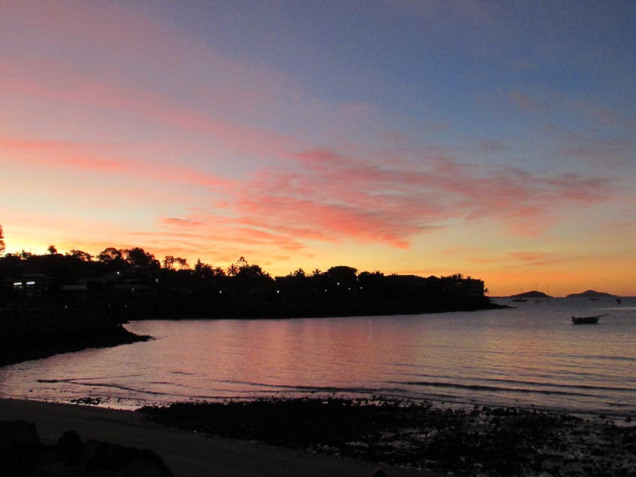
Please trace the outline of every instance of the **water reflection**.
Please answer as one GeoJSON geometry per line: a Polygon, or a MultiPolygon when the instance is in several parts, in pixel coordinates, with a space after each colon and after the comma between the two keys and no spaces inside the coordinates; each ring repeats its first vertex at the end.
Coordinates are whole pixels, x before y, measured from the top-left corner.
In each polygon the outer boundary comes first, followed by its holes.
{"type": "Polygon", "coordinates": [[[598,327],[572,327],[568,322],[575,305],[554,299],[550,304],[537,304],[508,310],[412,316],[282,320],[160,321],[134,322],[127,326],[136,333],[154,335],[155,341],[56,356],[0,369],[1,396],[61,400],[91,396],[106,399],[109,405],[121,407],[178,400],[268,396],[292,396],[335,392],[353,395],[391,395],[414,398],[435,398],[447,401],[539,405],[586,409],[613,408],[636,410],[636,383],[633,377],[636,353],[628,337],[636,330],[636,308],[625,307],[613,313],[598,327]]]}

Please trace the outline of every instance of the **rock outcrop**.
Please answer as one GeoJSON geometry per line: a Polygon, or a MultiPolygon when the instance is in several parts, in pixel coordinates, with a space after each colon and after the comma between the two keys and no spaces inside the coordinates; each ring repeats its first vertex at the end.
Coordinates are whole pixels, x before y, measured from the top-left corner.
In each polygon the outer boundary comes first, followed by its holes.
{"type": "Polygon", "coordinates": [[[7,477],[42,477],[135,477],[139,476],[150,477],[172,477],[173,475],[160,457],[152,451],[125,447],[106,442],[93,440],[82,441],[81,437],[74,431],[68,431],[63,434],[55,445],[46,445],[41,442],[35,426],[31,423],[24,421],[0,421],[0,474],[7,477]]]}
{"type": "Polygon", "coordinates": [[[148,340],[149,336],[138,336],[128,331],[117,320],[87,306],[68,309],[50,306],[29,308],[0,309],[0,366],[28,360],[44,358],[55,354],[82,350],[88,348],[113,346],[148,340]]]}

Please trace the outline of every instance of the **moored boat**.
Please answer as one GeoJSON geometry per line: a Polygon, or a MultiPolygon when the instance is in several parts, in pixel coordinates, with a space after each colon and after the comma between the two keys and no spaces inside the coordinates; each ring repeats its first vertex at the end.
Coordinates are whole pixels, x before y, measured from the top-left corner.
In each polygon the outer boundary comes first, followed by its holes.
{"type": "Polygon", "coordinates": [[[577,316],[572,316],[572,324],[597,324],[599,320],[602,315],[597,315],[595,316],[583,316],[575,317],[577,316]]]}

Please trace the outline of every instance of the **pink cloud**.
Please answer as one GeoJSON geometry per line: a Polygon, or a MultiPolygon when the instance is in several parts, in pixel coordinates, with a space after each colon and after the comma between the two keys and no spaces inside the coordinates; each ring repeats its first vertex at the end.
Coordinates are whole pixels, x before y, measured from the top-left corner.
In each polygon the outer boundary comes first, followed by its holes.
{"type": "Polygon", "coordinates": [[[412,237],[433,227],[444,226],[449,218],[474,221],[495,220],[507,226],[510,231],[522,235],[541,233],[542,226],[548,226],[555,211],[592,205],[606,200],[609,186],[607,180],[572,174],[545,177],[515,168],[476,167],[442,157],[406,168],[406,163],[394,167],[322,150],[315,150],[296,155],[302,171],[262,173],[247,183],[235,205],[237,214],[262,226],[281,230],[284,226],[298,235],[314,239],[339,241],[352,238],[364,242],[383,242],[398,247],[407,247],[412,237]]]}
{"type": "Polygon", "coordinates": [[[402,236],[411,234],[407,224],[392,223],[391,217],[380,211],[355,209],[344,204],[329,204],[317,203],[306,200],[295,200],[291,198],[284,198],[257,196],[242,200],[238,205],[238,209],[254,223],[276,230],[282,226],[290,233],[306,239],[337,242],[347,238],[354,238],[363,242],[385,242],[397,247],[406,247],[407,242],[402,236]]]}
{"type": "Polygon", "coordinates": [[[68,105],[75,105],[136,115],[164,127],[199,134],[210,134],[217,142],[234,151],[258,155],[281,155],[292,142],[292,138],[262,128],[215,118],[208,113],[200,112],[191,107],[182,105],[174,98],[128,87],[121,84],[96,83],[90,78],[65,77],[66,73],[59,72],[57,80],[49,73],[42,76],[49,76],[51,82],[46,84],[23,77],[15,78],[0,78],[0,84],[5,90],[31,98],[36,97],[58,101],[68,105]],[[64,86],[56,87],[55,82],[64,86]]]}
{"type": "Polygon", "coordinates": [[[106,151],[113,150],[113,147],[106,145],[100,145],[82,144],[65,141],[33,140],[17,139],[13,138],[5,139],[0,139],[0,150],[10,154],[19,156],[22,161],[28,161],[35,165],[50,165],[102,172],[122,173],[126,165],[120,161],[98,157],[106,151]]]}
{"type": "Polygon", "coordinates": [[[204,173],[185,166],[157,163],[148,161],[112,158],[123,154],[123,146],[82,143],[63,141],[49,141],[14,139],[0,139],[0,151],[6,151],[10,157],[19,158],[23,164],[29,163],[40,167],[44,166],[72,170],[80,170],[91,173],[108,173],[121,176],[151,178],[159,182],[182,183],[207,187],[229,187],[233,185],[233,181],[217,176],[204,173]]]}
{"type": "Polygon", "coordinates": [[[159,222],[160,227],[170,232],[171,237],[177,237],[181,239],[202,240],[208,244],[239,244],[247,246],[273,247],[288,251],[301,250],[305,246],[294,237],[277,232],[259,228],[257,224],[250,224],[241,219],[194,212],[185,218],[162,218],[159,222]]]}
{"type": "Polygon", "coordinates": [[[519,235],[536,235],[550,225],[556,211],[596,204],[607,198],[609,184],[606,180],[569,173],[544,177],[517,168],[469,165],[441,155],[414,163],[396,156],[390,162],[377,158],[364,158],[320,149],[287,155],[291,161],[272,170],[255,172],[243,181],[232,181],[182,166],[117,159],[118,147],[111,145],[81,144],[66,142],[3,139],[0,147],[36,164],[59,168],[79,168],[83,171],[152,179],[158,183],[176,182],[224,190],[226,217],[206,211],[206,207],[218,207],[219,203],[202,204],[202,210],[185,217],[167,217],[159,220],[160,228],[176,232],[196,250],[203,244],[239,243],[246,247],[263,247],[291,251],[306,251],[308,240],[335,243],[351,240],[367,243],[385,243],[398,248],[407,248],[412,238],[435,228],[448,226],[448,220],[494,221],[506,226],[510,232],[519,235]]]}
{"type": "Polygon", "coordinates": [[[204,135],[229,150],[259,156],[281,154],[294,139],[264,126],[277,114],[280,97],[299,87],[293,80],[275,71],[218,54],[208,46],[172,26],[146,15],[105,3],[73,5],[66,2],[48,2],[46,6],[20,1],[3,12],[15,27],[10,30],[15,43],[27,49],[27,55],[18,48],[0,51],[0,86],[5,93],[33,100],[37,99],[50,101],[60,116],[66,116],[70,106],[94,111],[123,113],[127,121],[143,119],[170,130],[204,135]],[[84,57],[90,53],[90,62],[84,57]],[[189,77],[184,84],[183,75],[189,77]]]}
{"type": "Polygon", "coordinates": [[[559,257],[553,253],[524,252],[513,252],[508,254],[511,259],[517,262],[520,262],[527,265],[536,266],[540,266],[562,262],[566,261],[563,257],[559,257]]]}
{"type": "Polygon", "coordinates": [[[181,218],[167,217],[162,219],[161,220],[163,226],[174,229],[179,229],[190,230],[203,225],[204,222],[198,219],[189,219],[181,218]]]}

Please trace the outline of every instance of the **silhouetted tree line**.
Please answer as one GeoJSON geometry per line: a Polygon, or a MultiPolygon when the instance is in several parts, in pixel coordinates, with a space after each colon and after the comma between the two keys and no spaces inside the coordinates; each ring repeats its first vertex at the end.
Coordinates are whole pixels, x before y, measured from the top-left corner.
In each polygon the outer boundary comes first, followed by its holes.
{"type": "Polygon", "coordinates": [[[4,253],[5,249],[4,237],[3,233],[3,229],[1,225],[0,226],[0,255],[4,253]]]}
{"type": "Polygon", "coordinates": [[[192,268],[182,257],[166,256],[161,262],[152,254],[138,247],[127,249],[107,248],[95,256],[77,249],[61,255],[52,244],[47,254],[39,255],[24,252],[7,254],[0,258],[0,307],[50,306],[66,312],[77,308],[99,310],[121,319],[216,317],[292,317],[400,314],[488,308],[493,306],[484,295],[483,281],[460,275],[427,278],[409,275],[385,275],[380,272],[360,272],[349,266],[334,266],[323,272],[317,269],[308,274],[301,268],[286,276],[274,278],[259,266],[249,263],[242,257],[226,269],[198,261],[192,268]]]}

